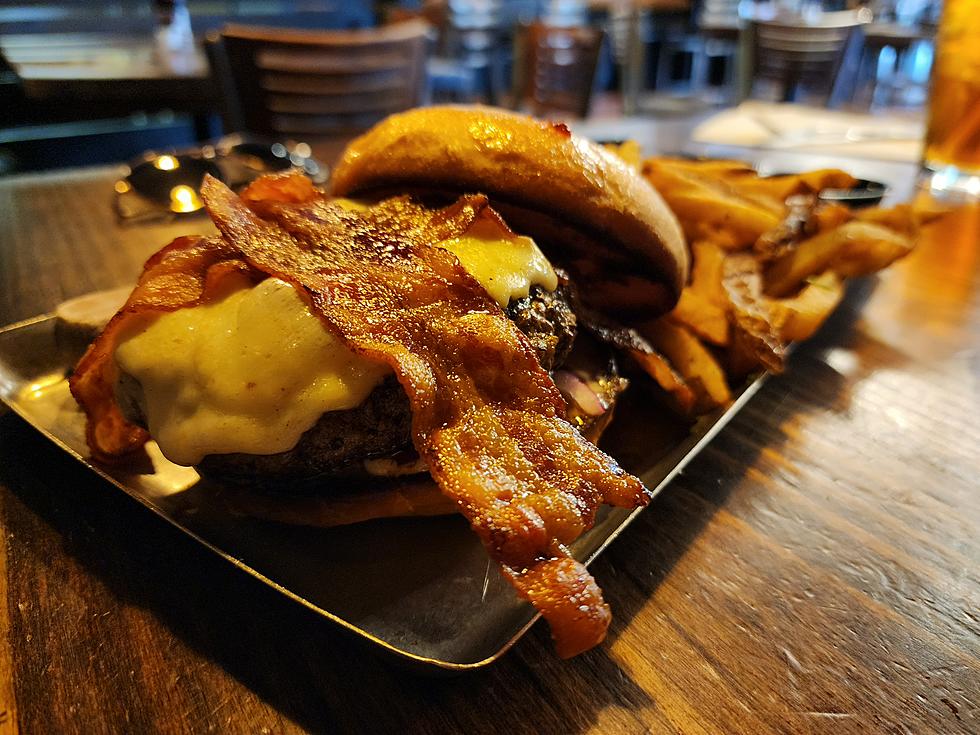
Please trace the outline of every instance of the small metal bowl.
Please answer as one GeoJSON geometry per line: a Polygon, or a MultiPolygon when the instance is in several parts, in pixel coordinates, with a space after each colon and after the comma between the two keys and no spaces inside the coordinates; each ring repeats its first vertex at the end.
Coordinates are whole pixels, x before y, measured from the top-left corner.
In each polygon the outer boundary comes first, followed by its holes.
{"type": "Polygon", "coordinates": [[[852,208],[860,208],[874,206],[880,204],[887,190],[887,186],[880,182],[860,178],[854,187],[845,189],[826,189],[820,192],[819,199],[826,202],[840,203],[852,208]]]}
{"type": "Polygon", "coordinates": [[[218,166],[212,161],[187,155],[173,155],[165,154],[148,156],[131,167],[131,171],[122,184],[117,185],[116,191],[121,194],[126,193],[126,183],[136,193],[159,205],[163,205],[173,213],[184,214],[197,211],[204,206],[198,195],[203,177],[208,174],[223,180],[222,173],[218,166]]]}

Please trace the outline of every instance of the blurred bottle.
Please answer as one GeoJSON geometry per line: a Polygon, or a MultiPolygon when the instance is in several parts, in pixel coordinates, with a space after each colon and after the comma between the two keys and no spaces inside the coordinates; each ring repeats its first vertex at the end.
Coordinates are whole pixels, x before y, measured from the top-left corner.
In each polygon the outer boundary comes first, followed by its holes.
{"type": "Polygon", "coordinates": [[[197,47],[194,39],[189,12],[185,0],[153,0],[157,19],[157,27],[155,33],[155,48],[158,60],[163,65],[175,73],[188,75],[201,72],[205,69],[204,59],[197,47]]]}
{"type": "Polygon", "coordinates": [[[931,82],[923,164],[924,172],[930,176],[929,186],[937,191],[949,190],[980,198],[980,20],[977,16],[980,5],[974,0],[946,0],[936,39],[936,50],[931,82]]]}

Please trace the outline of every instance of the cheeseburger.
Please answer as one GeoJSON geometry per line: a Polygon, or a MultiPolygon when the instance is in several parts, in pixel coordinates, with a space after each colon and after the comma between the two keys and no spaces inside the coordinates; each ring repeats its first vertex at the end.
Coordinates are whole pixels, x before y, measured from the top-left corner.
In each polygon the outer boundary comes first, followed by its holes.
{"type": "Polygon", "coordinates": [[[329,196],[296,174],[259,179],[238,196],[214,179],[206,181],[201,194],[220,236],[178,239],[149,260],[132,295],[83,357],[71,379],[71,390],[87,415],[88,440],[95,458],[112,462],[154,439],[166,457],[232,484],[265,488],[243,504],[253,512],[295,522],[332,523],[383,515],[456,511],[463,514],[512,583],[549,621],[560,655],[573,655],[602,641],[610,616],[599,590],[583,566],[568,555],[567,545],[591,526],[600,503],[634,507],[649,499],[646,489],[585,437],[596,438],[625,382],[602,347],[576,330],[575,305],[621,320],[649,317],[672,307],[687,276],[687,257],[679,227],[657,193],[616,157],[554,125],[486,108],[432,108],[393,116],[350,144],[335,172],[329,196]],[[312,492],[319,510],[304,518],[312,492]],[[333,503],[351,513],[322,512],[333,503]]]}

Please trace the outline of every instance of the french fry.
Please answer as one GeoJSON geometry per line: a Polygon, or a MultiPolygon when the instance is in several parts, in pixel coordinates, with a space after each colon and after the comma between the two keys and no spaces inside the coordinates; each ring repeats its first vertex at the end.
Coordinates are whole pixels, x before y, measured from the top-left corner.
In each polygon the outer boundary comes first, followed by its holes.
{"type": "Polygon", "coordinates": [[[830,270],[844,277],[864,275],[880,270],[909,252],[914,244],[909,237],[878,224],[855,220],[805,240],[789,252],[773,261],[765,272],[765,291],[769,296],[779,297],[786,296],[799,289],[808,277],[830,270]]]}
{"type": "Polygon", "coordinates": [[[845,204],[836,203],[821,203],[813,210],[812,217],[814,231],[818,233],[832,229],[854,219],[854,213],[845,204]]]}
{"type": "Polygon", "coordinates": [[[665,166],[679,171],[683,171],[701,178],[720,178],[728,176],[743,176],[756,175],[755,169],[745,162],[727,159],[697,159],[670,157],[657,157],[649,159],[659,165],[665,166]]]}
{"type": "Polygon", "coordinates": [[[728,382],[762,370],[782,371],[786,343],[810,338],[844,298],[844,279],[881,270],[910,251],[920,228],[948,210],[926,202],[856,211],[841,204],[820,202],[818,193],[828,188],[852,188],[858,181],[838,168],[761,178],[750,166],[736,161],[710,161],[662,157],[643,160],[642,174],[659,190],[679,221],[691,245],[692,276],[671,313],[636,327],[653,348],[632,355],[680,407],[694,400],[688,411],[698,415],[730,401],[728,382]]]}
{"type": "Polygon", "coordinates": [[[637,141],[631,139],[618,143],[606,143],[601,146],[621,159],[631,167],[639,171],[642,165],[642,153],[640,145],[637,141]]]}
{"type": "Polygon", "coordinates": [[[603,343],[614,346],[630,357],[664,392],[668,402],[678,413],[688,416],[693,415],[696,399],[695,393],[664,355],[660,354],[651,343],[635,329],[609,323],[593,312],[579,304],[580,316],[584,318],[582,325],[589,332],[603,343]]]}
{"type": "Polygon", "coordinates": [[[871,274],[883,269],[895,261],[909,253],[914,248],[914,241],[907,236],[866,223],[853,222],[842,227],[851,227],[852,234],[861,225],[862,230],[859,236],[863,236],[864,240],[857,240],[860,244],[845,248],[832,264],[833,271],[845,278],[871,274]],[[870,228],[875,228],[873,232],[870,228]]]}
{"type": "Polygon", "coordinates": [[[839,204],[818,203],[813,194],[789,196],[786,201],[786,213],[783,220],[778,227],[764,234],[757,239],[752,248],[753,254],[761,263],[766,264],[778,259],[793,249],[797,243],[809,237],[834,228],[853,219],[853,214],[846,206],[839,204]]]}
{"type": "Polygon", "coordinates": [[[834,271],[828,271],[818,276],[810,278],[798,295],[789,299],[774,300],[769,303],[780,339],[785,343],[809,339],[819,328],[840,302],[844,294],[844,282],[834,271]]]}
{"type": "Polygon", "coordinates": [[[682,415],[693,415],[697,398],[694,391],[683,378],[660,353],[653,351],[647,351],[635,348],[629,348],[628,353],[633,359],[654,381],[666,394],[674,409],[682,415]]]}
{"type": "Polygon", "coordinates": [[[672,321],[685,327],[700,338],[715,345],[723,346],[728,344],[730,340],[730,328],[727,310],[709,301],[697,292],[686,288],[682,293],[677,305],[667,317],[672,321]]]}
{"type": "Polygon", "coordinates": [[[696,396],[693,412],[699,415],[729,404],[731,400],[731,393],[722,367],[708,349],[690,332],[683,327],[666,319],[659,319],[642,326],[641,333],[658,350],[664,354],[696,396]]]}
{"type": "Polygon", "coordinates": [[[651,158],[644,162],[643,173],[661,192],[681,221],[688,237],[710,237],[729,249],[739,249],[750,246],[762,235],[776,228],[786,213],[786,201],[789,197],[802,194],[815,194],[826,188],[848,188],[858,183],[854,177],[839,169],[825,169],[798,174],[761,177],[750,167],[743,163],[728,161],[697,161],[669,158],[651,158]],[[706,202],[710,202],[714,211],[709,211],[706,202]]]}
{"type": "Polygon", "coordinates": [[[857,179],[843,171],[838,169],[822,169],[809,172],[761,177],[752,172],[752,176],[745,176],[731,183],[745,194],[762,194],[781,202],[794,195],[810,193],[815,194],[827,188],[851,188],[857,184],[857,179]]]}
{"type": "Polygon", "coordinates": [[[668,316],[672,320],[685,326],[700,338],[717,345],[725,345],[729,343],[730,331],[727,307],[728,300],[722,285],[723,264],[725,256],[724,252],[713,242],[701,240],[691,243],[692,267],[691,282],[682,292],[678,303],[668,316]]]}
{"type": "Polygon", "coordinates": [[[930,199],[925,199],[888,208],[875,207],[862,210],[857,215],[857,219],[867,222],[881,225],[894,231],[910,237],[916,236],[920,228],[934,221],[949,212],[949,208],[930,199]]]}
{"type": "Polygon", "coordinates": [[[776,315],[762,291],[761,264],[752,256],[745,253],[725,258],[723,283],[731,305],[730,315],[733,327],[731,344],[727,352],[729,373],[740,378],[761,368],[777,373],[783,371],[784,347],[776,327],[776,315]]]}
{"type": "Polygon", "coordinates": [[[719,177],[712,179],[691,170],[689,161],[679,165],[669,159],[648,159],[644,162],[643,174],[662,195],[679,220],[688,240],[709,239],[732,251],[751,246],[759,236],[778,225],[782,217],[782,206],[777,202],[766,202],[741,196],[719,177]]]}
{"type": "Polygon", "coordinates": [[[691,246],[694,263],[692,271],[692,285],[698,292],[703,294],[709,302],[724,306],[728,302],[722,283],[726,253],[711,241],[695,241],[691,246]]]}

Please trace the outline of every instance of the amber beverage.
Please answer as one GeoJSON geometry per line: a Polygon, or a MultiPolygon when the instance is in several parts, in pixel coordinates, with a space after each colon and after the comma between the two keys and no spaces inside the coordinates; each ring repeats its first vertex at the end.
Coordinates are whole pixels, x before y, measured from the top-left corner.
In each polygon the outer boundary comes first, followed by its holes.
{"type": "MultiPolygon", "coordinates": [[[[954,176],[958,173],[971,177],[980,176],[980,3],[976,0],[946,0],[936,42],[936,50],[930,90],[928,123],[925,142],[924,161],[925,168],[933,172],[946,171],[946,176],[954,176]]],[[[971,191],[975,186],[966,186],[971,191]]]]}

